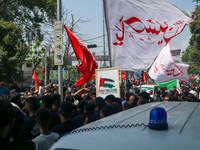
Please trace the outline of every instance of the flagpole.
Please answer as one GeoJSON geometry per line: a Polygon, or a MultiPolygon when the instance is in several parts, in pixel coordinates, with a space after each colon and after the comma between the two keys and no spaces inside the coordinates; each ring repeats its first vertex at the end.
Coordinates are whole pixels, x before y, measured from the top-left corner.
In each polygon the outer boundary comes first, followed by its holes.
{"type": "MultiPolygon", "coordinates": [[[[61,99],[63,102],[63,85],[62,70],[62,65],[58,65],[58,80],[59,94],[61,95],[61,99]]],[[[59,22],[61,19],[61,0],[57,0],[57,18],[59,22]]]]}

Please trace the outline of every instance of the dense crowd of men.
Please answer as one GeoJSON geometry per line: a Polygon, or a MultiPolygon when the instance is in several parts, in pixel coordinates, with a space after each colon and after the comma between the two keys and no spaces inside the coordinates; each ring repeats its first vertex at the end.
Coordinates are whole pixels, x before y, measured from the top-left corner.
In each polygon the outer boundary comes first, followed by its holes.
{"type": "Polygon", "coordinates": [[[188,84],[180,81],[181,88],[173,87],[173,90],[169,91],[166,87],[164,87],[154,93],[150,90],[149,93],[142,91],[141,86],[138,89],[136,86],[140,85],[139,81],[134,81],[128,84],[127,90],[123,84],[120,87],[120,92],[121,98],[116,97],[113,95],[108,95],[104,98],[100,97],[96,97],[96,89],[94,85],[87,84],[87,85],[81,87],[75,88],[73,86],[69,87],[65,86],[63,90],[65,94],[63,101],[58,93],[58,87],[53,85],[55,84],[51,80],[48,85],[44,87],[44,82],[41,80],[38,91],[27,88],[22,99],[20,94],[20,90],[17,85],[17,81],[11,86],[9,96],[7,93],[3,80],[0,80],[0,149],[13,150],[33,149],[40,150],[49,149],[52,144],[61,136],[75,129],[84,125],[119,112],[151,102],[172,101],[180,101],[199,102],[200,83],[192,81],[188,84]]]}

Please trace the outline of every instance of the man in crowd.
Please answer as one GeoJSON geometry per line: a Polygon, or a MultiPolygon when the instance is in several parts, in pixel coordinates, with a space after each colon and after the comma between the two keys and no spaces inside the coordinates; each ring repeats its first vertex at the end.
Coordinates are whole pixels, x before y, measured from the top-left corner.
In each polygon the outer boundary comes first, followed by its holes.
{"type": "Polygon", "coordinates": [[[56,133],[51,132],[48,127],[51,120],[50,117],[50,113],[47,109],[41,108],[43,109],[39,109],[36,114],[35,122],[38,124],[40,132],[40,135],[33,139],[31,140],[34,142],[36,150],[45,150],[49,149],[52,144],[59,138],[59,135],[56,133]]]}
{"type": "Polygon", "coordinates": [[[7,91],[5,86],[4,85],[5,81],[4,83],[4,80],[0,79],[0,95],[5,95],[3,96],[7,97],[7,91]]]}
{"type": "Polygon", "coordinates": [[[12,86],[11,84],[10,91],[13,89],[15,89],[16,92],[20,92],[20,89],[17,84],[18,84],[18,81],[15,79],[14,79],[13,84],[12,86]]]}
{"type": "Polygon", "coordinates": [[[59,113],[61,120],[61,124],[58,125],[54,127],[51,131],[59,134],[60,135],[64,134],[65,133],[69,132],[76,128],[76,126],[71,119],[71,115],[73,110],[73,106],[72,103],[65,101],[63,102],[62,102],[59,109],[59,113]]]}

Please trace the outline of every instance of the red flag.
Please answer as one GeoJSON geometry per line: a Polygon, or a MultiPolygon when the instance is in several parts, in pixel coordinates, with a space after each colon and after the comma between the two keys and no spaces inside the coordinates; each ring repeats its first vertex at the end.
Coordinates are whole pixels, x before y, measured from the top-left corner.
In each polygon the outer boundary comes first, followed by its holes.
{"type": "Polygon", "coordinates": [[[146,73],[145,71],[143,75],[144,81],[144,83],[147,83],[148,78],[146,73]]]}
{"type": "Polygon", "coordinates": [[[34,73],[33,74],[32,79],[35,80],[35,90],[38,90],[39,84],[40,86],[39,80],[37,76],[36,69],[34,69],[34,73]]]}
{"type": "Polygon", "coordinates": [[[44,75],[45,73],[45,66],[42,71],[43,73],[44,75]]]}
{"type": "Polygon", "coordinates": [[[64,26],[65,28],[72,45],[73,48],[77,59],[79,63],[79,66],[76,65],[76,66],[81,73],[83,74],[80,79],[76,82],[75,87],[82,85],[88,82],[92,76],[95,72],[95,70],[97,67],[97,63],[95,59],[88,49],[73,33],[65,26],[64,26]]]}
{"type": "Polygon", "coordinates": [[[190,78],[190,79],[194,79],[194,75],[192,74],[190,78]]]}

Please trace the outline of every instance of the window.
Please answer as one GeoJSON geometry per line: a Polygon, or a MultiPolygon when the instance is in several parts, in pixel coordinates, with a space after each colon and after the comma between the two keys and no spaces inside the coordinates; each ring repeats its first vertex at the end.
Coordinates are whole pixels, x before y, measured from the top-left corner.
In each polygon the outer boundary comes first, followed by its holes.
{"type": "Polygon", "coordinates": [[[30,67],[28,68],[32,67],[32,63],[26,63],[26,67],[30,67]]]}

